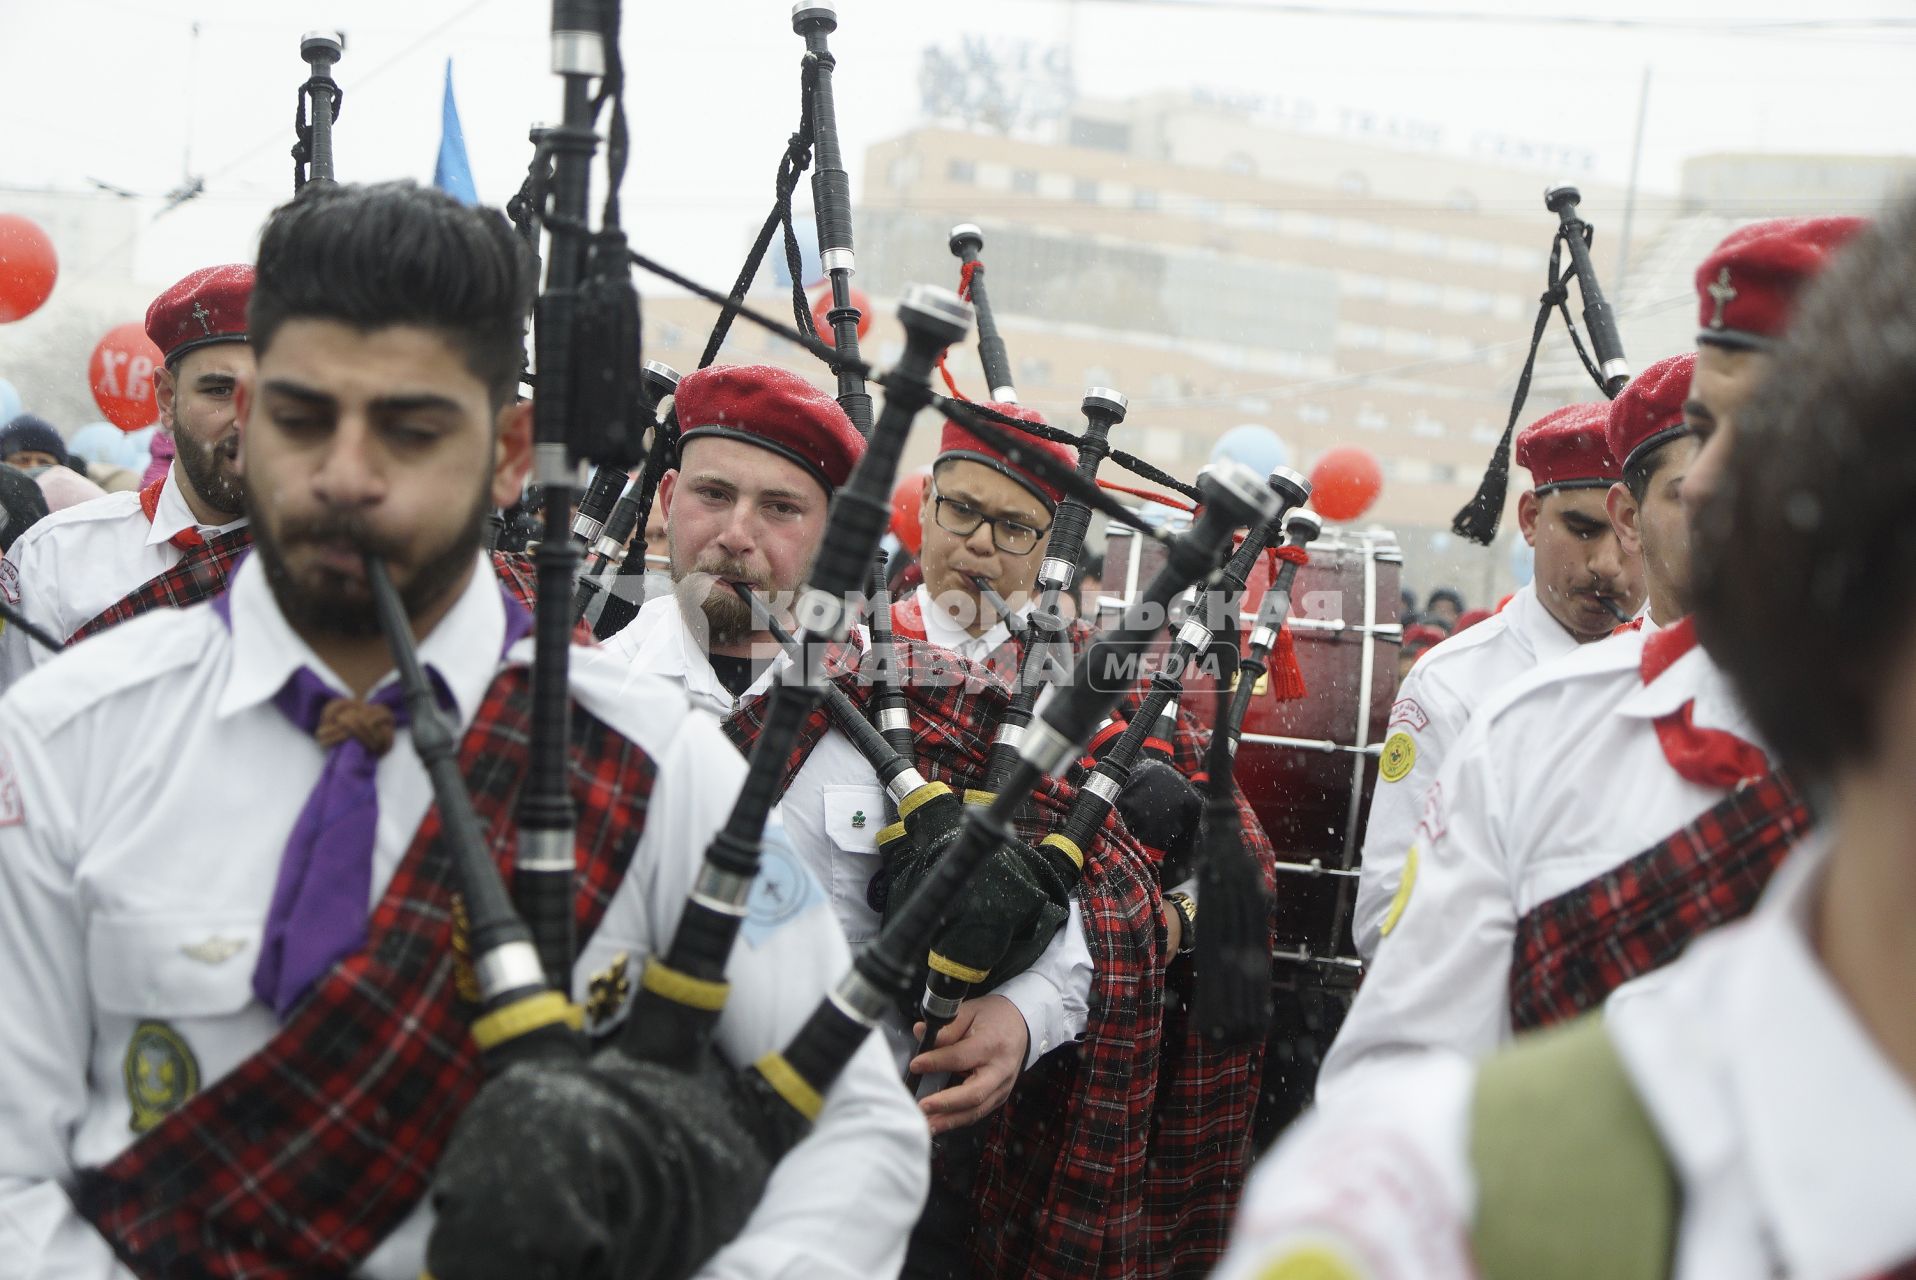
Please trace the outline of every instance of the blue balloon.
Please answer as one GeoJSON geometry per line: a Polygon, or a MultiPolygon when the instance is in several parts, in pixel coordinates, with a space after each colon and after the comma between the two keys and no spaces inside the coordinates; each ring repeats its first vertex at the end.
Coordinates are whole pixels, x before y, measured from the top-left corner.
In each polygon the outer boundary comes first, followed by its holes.
{"type": "Polygon", "coordinates": [[[22,412],[23,404],[19,393],[9,381],[0,378],[0,425],[3,425],[22,412]]]}
{"type": "Polygon", "coordinates": [[[1224,434],[1213,447],[1208,461],[1213,464],[1227,458],[1252,468],[1263,476],[1278,466],[1290,466],[1290,451],[1287,444],[1269,428],[1254,424],[1246,424],[1234,428],[1224,434]]]}
{"type": "Polygon", "coordinates": [[[101,420],[88,423],[77,429],[67,443],[69,452],[90,462],[111,462],[121,448],[125,433],[108,422],[101,420]]]}
{"type": "Polygon", "coordinates": [[[122,432],[122,439],[114,454],[108,461],[138,472],[143,472],[150,460],[150,444],[158,428],[154,425],[131,432],[122,432]]]}

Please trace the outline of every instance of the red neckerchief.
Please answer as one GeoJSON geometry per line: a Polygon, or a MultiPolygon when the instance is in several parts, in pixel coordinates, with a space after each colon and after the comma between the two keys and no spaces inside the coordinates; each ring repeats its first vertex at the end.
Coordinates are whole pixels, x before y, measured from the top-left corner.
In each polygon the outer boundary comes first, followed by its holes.
{"type": "MultiPolygon", "coordinates": [[[[1701,786],[1730,789],[1743,780],[1765,774],[1771,769],[1765,754],[1752,744],[1726,731],[1699,727],[1694,724],[1694,699],[1687,700],[1676,710],[1653,720],[1661,748],[1672,767],[1684,778],[1701,786]]],[[[1688,616],[1676,624],[1646,638],[1640,668],[1643,681],[1647,686],[1697,645],[1694,620],[1688,616]]]]}
{"type": "Polygon", "coordinates": [[[1614,628],[1611,635],[1621,635],[1632,632],[1642,631],[1646,615],[1640,614],[1614,628]]]}
{"type": "MultiPolygon", "coordinates": [[[[139,491],[140,507],[151,525],[154,519],[161,492],[165,482],[165,475],[139,491]]],[[[172,534],[168,540],[173,546],[183,551],[191,550],[204,544],[205,540],[196,528],[189,527],[172,534]]]]}

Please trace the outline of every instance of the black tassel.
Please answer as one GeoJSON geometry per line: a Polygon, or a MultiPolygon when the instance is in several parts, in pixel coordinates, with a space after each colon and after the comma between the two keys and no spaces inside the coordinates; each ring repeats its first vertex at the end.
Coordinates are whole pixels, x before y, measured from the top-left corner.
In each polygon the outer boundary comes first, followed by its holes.
{"type": "Polygon", "coordinates": [[[1550,283],[1542,295],[1527,356],[1518,380],[1507,424],[1476,494],[1454,517],[1452,528],[1457,535],[1488,547],[1495,539],[1507,498],[1511,449],[1515,428],[1526,402],[1538,351],[1552,310],[1562,308],[1567,298],[1564,281],[1558,278],[1558,258],[1561,242],[1560,236],[1550,258],[1550,283]]]}
{"type": "Polygon", "coordinates": [[[1490,545],[1496,537],[1507,498],[1511,450],[1515,417],[1500,438],[1475,496],[1453,517],[1452,530],[1459,536],[1486,546],[1490,545]]]}
{"type": "MultiPolygon", "coordinates": [[[[1192,1017],[1201,1034],[1214,1045],[1262,1045],[1268,1036],[1273,1010],[1271,962],[1273,901],[1257,862],[1245,848],[1240,814],[1234,798],[1229,734],[1213,733],[1206,752],[1205,806],[1198,839],[1198,912],[1192,1017]]],[[[1212,660],[1237,656],[1234,625],[1223,628],[1212,660]]],[[[1228,716],[1229,682],[1219,677],[1214,688],[1217,705],[1214,722],[1222,725],[1228,716]]]]}
{"type": "Polygon", "coordinates": [[[1228,767],[1221,795],[1208,787],[1200,871],[1193,1007],[1193,1019],[1201,1034],[1213,1044],[1256,1045],[1266,1041],[1272,1014],[1271,933],[1272,898],[1263,883],[1257,862],[1245,851],[1236,804],[1229,794],[1228,767]]]}

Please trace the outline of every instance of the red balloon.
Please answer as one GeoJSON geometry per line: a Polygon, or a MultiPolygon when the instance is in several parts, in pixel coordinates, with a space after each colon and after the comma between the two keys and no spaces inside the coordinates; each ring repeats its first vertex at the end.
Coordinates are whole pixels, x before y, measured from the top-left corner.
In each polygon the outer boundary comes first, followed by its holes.
{"type": "MultiPolygon", "coordinates": [[[[814,325],[821,340],[829,346],[835,346],[835,335],[829,324],[828,315],[833,306],[833,294],[828,286],[813,302],[811,314],[814,325]]],[[[870,298],[855,286],[849,290],[850,303],[860,311],[856,326],[856,334],[862,342],[869,332],[872,321],[872,311],[870,298]]]]}
{"type": "Polygon", "coordinates": [[[891,504],[892,515],[890,529],[903,546],[914,556],[919,556],[922,546],[922,530],[921,515],[923,496],[928,477],[922,472],[905,476],[895,487],[891,504]]]}
{"type": "Polygon", "coordinates": [[[44,303],[53,289],[58,273],[57,259],[52,241],[37,224],[20,215],[0,214],[0,323],[15,321],[30,315],[44,303]]]}
{"type": "Polygon", "coordinates": [[[1382,488],[1383,476],[1381,465],[1370,451],[1360,446],[1344,445],[1331,448],[1319,458],[1311,473],[1312,491],[1310,505],[1325,518],[1336,521],[1347,521],[1359,517],[1374,503],[1382,488]]]}
{"type": "Polygon", "coordinates": [[[89,367],[89,381],[95,400],[105,418],[124,431],[136,431],[154,423],[158,417],[154,377],[163,362],[163,355],[138,322],[127,322],[109,331],[94,348],[89,367]]]}

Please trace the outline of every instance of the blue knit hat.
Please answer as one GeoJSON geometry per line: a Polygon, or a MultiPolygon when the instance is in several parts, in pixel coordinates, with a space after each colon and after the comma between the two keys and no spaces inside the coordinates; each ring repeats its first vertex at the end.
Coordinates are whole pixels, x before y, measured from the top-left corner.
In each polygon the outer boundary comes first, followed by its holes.
{"type": "Polygon", "coordinates": [[[4,427],[0,427],[0,462],[21,451],[43,452],[53,457],[62,465],[70,465],[70,457],[64,441],[57,429],[43,419],[29,413],[22,413],[10,420],[4,427]]]}

